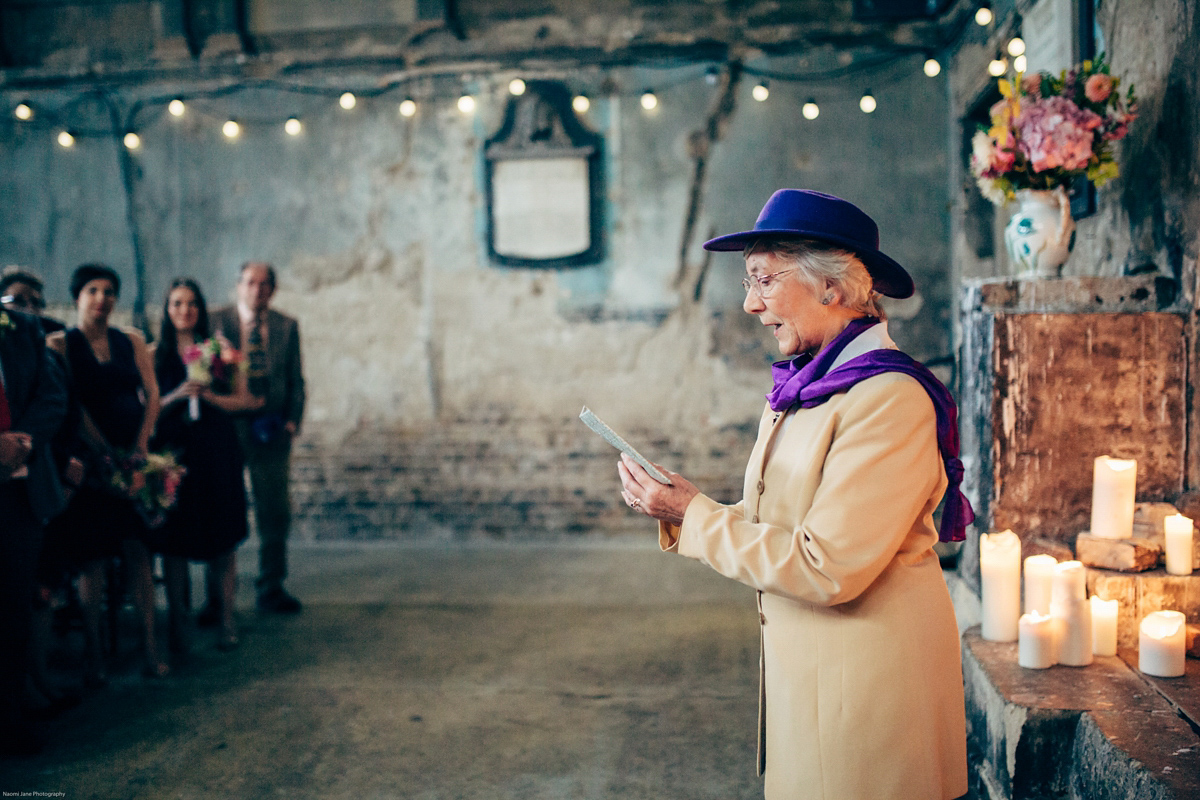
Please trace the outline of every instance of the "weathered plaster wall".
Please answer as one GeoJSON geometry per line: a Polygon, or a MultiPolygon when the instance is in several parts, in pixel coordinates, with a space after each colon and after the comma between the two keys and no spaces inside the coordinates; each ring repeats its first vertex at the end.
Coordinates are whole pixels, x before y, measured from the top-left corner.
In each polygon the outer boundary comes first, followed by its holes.
{"type": "MultiPolygon", "coordinates": [[[[325,74],[327,86],[362,88],[359,106],[343,112],[332,97],[284,91],[276,84],[192,100],[179,120],[165,113],[165,100],[197,91],[197,84],[156,82],[112,92],[123,108],[146,101],[136,117],[143,146],[129,157],[136,239],[145,265],[145,302],[153,317],[168,281],[179,273],[198,277],[214,305],[228,299],[241,261],[268,258],[281,272],[276,305],[300,319],[310,404],[296,459],[297,529],[305,537],[540,536],[637,524],[618,502],[614,452],[574,419],[585,403],[647,452],[725,500],[738,495],[775,344],[741,309],[741,260],[736,254],[708,255],[698,246],[708,235],[749,227],[770,192],[785,185],[835,192],[858,202],[881,223],[884,249],[912,269],[921,295],[894,308],[893,335],[915,355],[926,360],[949,355],[952,307],[945,193],[947,104],[944,81],[925,78],[916,55],[850,81],[772,82],[768,103],[751,101],[748,75],[730,89],[704,81],[704,64],[578,69],[567,82],[593,99],[585,121],[603,136],[607,189],[604,261],[594,266],[558,271],[502,269],[487,263],[481,147],[500,124],[510,70],[481,74],[466,82],[480,103],[474,116],[455,109],[460,82],[439,79],[406,88],[422,92],[419,114],[406,121],[395,110],[405,91],[369,98],[379,74],[325,74]],[[643,86],[656,87],[661,107],[646,114],[636,101],[643,86]],[[218,130],[228,116],[243,122],[243,136],[228,142],[218,130]],[[871,117],[858,111],[858,97],[870,87],[880,106],[871,117]],[[798,107],[812,95],[822,104],[818,120],[802,120],[798,107]],[[286,137],[280,124],[291,113],[305,121],[302,136],[286,137]]],[[[3,156],[0,261],[28,264],[46,275],[53,300],[63,303],[70,270],[85,259],[111,262],[127,280],[122,305],[134,300],[133,248],[118,153],[102,104],[71,87],[20,94],[0,90],[6,108],[28,98],[38,109],[40,125],[0,122],[3,156]],[[73,120],[78,144],[67,151],[55,145],[52,120],[73,120]]],[[[790,74],[821,66],[798,56],[746,62],[790,74]]]]}

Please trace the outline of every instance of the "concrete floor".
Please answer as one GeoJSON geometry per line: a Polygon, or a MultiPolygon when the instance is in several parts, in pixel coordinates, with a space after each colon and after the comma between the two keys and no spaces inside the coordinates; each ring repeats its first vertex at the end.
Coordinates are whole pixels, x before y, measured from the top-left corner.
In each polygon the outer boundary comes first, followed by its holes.
{"type": "MultiPolygon", "coordinates": [[[[214,651],[211,634],[196,635],[191,656],[164,682],[140,678],[132,641],[126,638],[110,685],[49,725],[50,747],[35,759],[0,762],[0,792],[62,792],[66,798],[477,798],[628,798],[761,798],[761,786],[754,774],[758,639],[753,593],[691,561],[658,553],[650,542],[636,541],[587,546],[469,545],[294,547],[289,588],[307,604],[298,618],[260,617],[251,610],[252,549],[240,552],[242,647],[229,655],[214,651]]],[[[57,658],[69,665],[77,636],[70,636],[57,658]]]]}

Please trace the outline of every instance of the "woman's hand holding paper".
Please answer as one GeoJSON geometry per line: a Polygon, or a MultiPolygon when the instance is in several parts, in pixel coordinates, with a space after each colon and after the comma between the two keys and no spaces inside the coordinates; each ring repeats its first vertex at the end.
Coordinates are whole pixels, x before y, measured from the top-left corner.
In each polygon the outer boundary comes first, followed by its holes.
{"type": "Polygon", "coordinates": [[[670,485],[660,483],[648,474],[644,468],[626,454],[622,454],[618,468],[623,487],[622,496],[631,508],[652,518],[678,525],[682,523],[685,512],[692,499],[699,493],[697,488],[681,476],[655,464],[671,481],[670,485]]]}

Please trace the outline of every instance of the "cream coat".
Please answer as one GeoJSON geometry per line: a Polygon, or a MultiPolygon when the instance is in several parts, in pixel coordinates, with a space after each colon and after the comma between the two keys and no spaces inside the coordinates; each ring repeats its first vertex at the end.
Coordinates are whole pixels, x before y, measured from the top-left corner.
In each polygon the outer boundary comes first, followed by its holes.
{"type": "Polygon", "coordinates": [[[936,441],[935,415],[931,399],[916,380],[896,372],[871,377],[816,407],[779,414],[766,409],[748,466],[743,501],[728,507],[700,494],[689,505],[681,527],[660,525],[661,547],[701,561],[724,575],[758,589],[761,628],[760,773],[765,762],[766,800],[916,800],[959,797],[967,792],[965,721],[959,643],[952,605],[932,544],[938,541],[931,516],[947,485],[936,441]]]}

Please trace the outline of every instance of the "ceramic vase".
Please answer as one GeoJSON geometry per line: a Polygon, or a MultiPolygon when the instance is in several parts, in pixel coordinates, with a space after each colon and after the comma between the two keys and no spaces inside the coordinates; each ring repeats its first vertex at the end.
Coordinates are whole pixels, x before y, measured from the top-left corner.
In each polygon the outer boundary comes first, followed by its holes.
{"type": "Polygon", "coordinates": [[[1065,192],[1060,190],[1020,190],[1016,192],[1018,207],[1005,228],[1005,240],[1010,259],[1020,277],[1054,278],[1058,276],[1073,247],[1075,226],[1070,209],[1070,204],[1065,192]]]}

